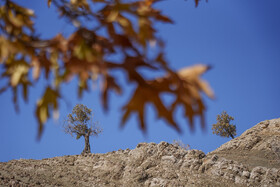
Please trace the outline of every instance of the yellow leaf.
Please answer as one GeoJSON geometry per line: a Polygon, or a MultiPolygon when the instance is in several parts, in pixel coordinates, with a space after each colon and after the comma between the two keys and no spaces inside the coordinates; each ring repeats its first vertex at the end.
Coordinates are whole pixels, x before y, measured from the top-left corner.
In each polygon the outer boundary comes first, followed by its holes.
{"type": "Polygon", "coordinates": [[[45,123],[48,117],[48,112],[47,107],[43,106],[40,108],[39,117],[41,122],[44,123],[45,123]]]}
{"type": "MultiPolygon", "coordinates": [[[[29,16],[34,16],[34,10],[30,9],[25,9],[25,13],[29,16]]],[[[50,1],[52,0],[47,0],[50,1]]]]}
{"type": "Polygon", "coordinates": [[[15,26],[17,27],[21,27],[25,24],[24,23],[22,19],[22,16],[21,15],[15,16],[11,10],[9,10],[8,13],[8,18],[11,23],[15,26]]]}
{"type": "Polygon", "coordinates": [[[13,87],[17,85],[22,77],[24,75],[28,73],[29,68],[24,65],[17,65],[16,67],[11,70],[12,71],[14,71],[11,76],[11,84],[13,87]]]}
{"type": "Polygon", "coordinates": [[[119,12],[115,10],[111,10],[113,11],[110,11],[110,13],[107,18],[106,20],[109,22],[113,22],[116,21],[116,20],[118,16],[119,12]]]}
{"type": "Polygon", "coordinates": [[[71,5],[72,4],[76,4],[77,2],[77,0],[70,0],[71,5]]]}
{"type": "Polygon", "coordinates": [[[43,96],[37,103],[36,113],[35,113],[39,124],[38,137],[39,139],[41,135],[43,130],[43,126],[44,124],[50,116],[49,115],[51,109],[53,110],[57,110],[58,106],[58,104],[57,100],[60,96],[58,90],[53,90],[52,88],[48,87],[47,87],[43,96]]]}

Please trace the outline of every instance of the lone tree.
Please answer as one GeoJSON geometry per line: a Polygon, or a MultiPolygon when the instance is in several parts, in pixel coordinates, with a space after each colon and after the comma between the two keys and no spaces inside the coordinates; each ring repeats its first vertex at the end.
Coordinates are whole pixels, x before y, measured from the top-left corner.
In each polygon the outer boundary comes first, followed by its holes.
{"type": "Polygon", "coordinates": [[[228,115],[226,111],[224,111],[220,114],[222,115],[217,115],[217,123],[212,125],[213,134],[215,134],[224,137],[231,137],[233,140],[235,135],[236,137],[236,125],[230,124],[234,119],[233,117],[228,115]]]}
{"type": "Polygon", "coordinates": [[[85,140],[85,146],[83,151],[82,154],[87,153],[91,153],[89,138],[91,136],[96,136],[103,131],[103,130],[94,123],[92,123],[92,110],[88,108],[82,104],[77,104],[73,109],[71,114],[68,115],[66,121],[65,119],[64,128],[65,133],[72,135],[70,136],[76,135],[76,139],[78,139],[83,136],[85,140]]]}

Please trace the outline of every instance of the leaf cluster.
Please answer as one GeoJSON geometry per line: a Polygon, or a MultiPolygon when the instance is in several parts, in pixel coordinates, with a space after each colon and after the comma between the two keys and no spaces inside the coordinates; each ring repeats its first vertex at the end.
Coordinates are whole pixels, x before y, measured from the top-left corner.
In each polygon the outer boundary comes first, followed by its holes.
{"type": "Polygon", "coordinates": [[[73,108],[72,113],[71,113],[67,116],[67,120],[64,123],[64,130],[66,134],[70,134],[72,136],[76,135],[76,139],[79,139],[80,137],[88,135],[89,136],[96,136],[102,132],[102,129],[94,123],[92,123],[92,110],[81,104],[78,104],[73,108]]]}
{"type": "Polygon", "coordinates": [[[217,123],[212,125],[213,134],[215,134],[224,137],[231,137],[233,139],[236,134],[236,125],[230,123],[235,119],[233,117],[228,115],[226,111],[224,111],[220,114],[222,115],[217,115],[217,123]]]}
{"type": "MultiPolygon", "coordinates": [[[[4,34],[0,35],[0,62],[3,69],[1,77],[7,79],[7,85],[0,89],[0,93],[11,87],[13,92],[14,104],[18,109],[18,92],[21,87],[24,100],[28,101],[28,91],[31,86],[35,85],[42,76],[48,82],[42,96],[37,102],[35,114],[39,125],[38,137],[42,135],[43,126],[49,117],[51,112],[59,109],[59,99],[64,97],[61,94],[61,87],[74,77],[78,77],[77,93],[81,97],[84,91],[88,91],[90,87],[97,79],[101,81],[101,98],[104,109],[108,110],[109,93],[113,92],[118,94],[122,93],[124,85],[120,85],[113,71],[120,71],[126,75],[128,83],[137,85],[133,95],[123,107],[122,126],[134,112],[138,116],[140,128],[146,131],[145,108],[149,102],[154,105],[159,118],[165,119],[171,126],[180,131],[179,127],[173,116],[175,110],[178,105],[183,106],[185,116],[189,119],[191,127],[193,126],[193,118],[197,115],[203,119],[205,107],[201,97],[201,92],[205,92],[211,99],[214,95],[207,83],[199,77],[210,68],[205,65],[197,65],[177,71],[172,70],[165,58],[164,43],[158,36],[155,26],[157,22],[168,23],[173,23],[170,18],[154,7],[158,0],[141,0],[131,1],[114,0],[110,1],[102,0],[48,0],[48,6],[55,6],[61,18],[69,22],[76,29],[68,38],[61,33],[47,40],[40,37],[34,26],[35,15],[34,11],[20,6],[11,0],[6,0],[0,6],[0,31],[4,34]],[[151,72],[164,72],[165,76],[152,79],[147,79],[140,73],[140,69],[145,69],[151,72]],[[176,98],[170,106],[165,105],[161,95],[165,93],[172,95],[176,98]],[[155,42],[156,53],[149,56],[150,42],[155,42]]],[[[195,0],[197,6],[198,0],[195,0]]]]}

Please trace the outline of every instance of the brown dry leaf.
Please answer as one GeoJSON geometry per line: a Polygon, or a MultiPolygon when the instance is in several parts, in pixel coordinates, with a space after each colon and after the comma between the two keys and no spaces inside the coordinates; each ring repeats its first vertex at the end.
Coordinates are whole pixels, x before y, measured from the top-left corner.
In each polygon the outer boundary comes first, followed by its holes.
{"type": "Polygon", "coordinates": [[[200,0],[195,0],[195,6],[197,7],[200,0]]]}
{"type": "Polygon", "coordinates": [[[180,130],[176,123],[174,122],[172,113],[162,102],[159,96],[160,93],[159,90],[153,89],[153,87],[141,87],[139,86],[135,91],[132,97],[128,103],[123,107],[124,114],[123,114],[121,122],[121,126],[124,126],[125,122],[127,121],[131,114],[136,113],[139,121],[140,121],[140,126],[141,130],[146,131],[145,115],[145,108],[148,103],[153,104],[156,109],[158,116],[158,118],[162,118],[166,120],[170,125],[180,132],[180,130]]]}
{"type": "MultiPolygon", "coordinates": [[[[61,33],[48,40],[43,39],[37,33],[33,23],[34,18],[34,12],[9,1],[4,5],[0,9],[4,11],[1,21],[6,34],[0,37],[0,60],[4,65],[3,77],[8,78],[10,82],[8,86],[13,89],[13,100],[16,107],[18,106],[18,86],[23,86],[23,98],[27,100],[29,86],[39,78],[40,72],[45,71],[45,79],[49,82],[55,82],[55,89],[48,87],[37,105],[36,114],[39,124],[38,137],[41,136],[43,125],[50,116],[49,113],[51,109],[58,109],[59,90],[62,84],[66,82],[73,76],[79,76],[79,83],[77,89],[80,96],[88,87],[89,81],[95,81],[99,74],[104,78],[101,97],[105,110],[108,106],[109,91],[122,92],[122,87],[118,83],[118,77],[113,77],[110,70],[117,69],[127,74],[128,80],[137,86],[133,95],[124,107],[123,124],[133,112],[137,114],[142,130],[146,130],[145,117],[145,108],[147,104],[152,104],[155,108],[159,118],[163,118],[173,127],[179,131],[178,127],[173,118],[176,105],[182,105],[185,110],[185,115],[193,126],[193,117],[197,115],[203,119],[205,108],[201,98],[201,91],[211,98],[215,96],[208,83],[199,77],[209,68],[203,65],[194,66],[187,69],[183,69],[176,73],[171,70],[164,57],[164,43],[159,39],[155,26],[157,22],[172,23],[170,18],[163,15],[161,11],[155,9],[153,5],[161,0],[146,0],[133,2],[116,0],[111,1],[99,0],[73,0],[69,1],[47,0],[48,7],[52,4],[60,13],[62,18],[66,19],[71,23],[79,22],[81,25],[66,39],[61,33]],[[167,76],[148,81],[140,72],[140,68],[143,69],[169,73],[167,76]],[[146,48],[149,41],[156,41],[158,45],[154,46],[158,52],[156,60],[150,60],[146,48]],[[175,99],[171,106],[166,106],[160,96],[165,93],[173,95],[175,99]],[[13,60],[20,56],[26,62],[26,66],[17,63],[13,60]],[[102,5],[101,10],[95,9],[91,11],[90,7],[96,2],[102,5]],[[108,62],[116,56],[122,57],[115,62],[108,62]],[[28,76],[32,70],[34,76],[28,76]],[[8,59],[13,59],[11,64],[8,59]]],[[[197,7],[199,0],[195,0],[197,7]]],[[[3,87],[0,91],[7,89],[3,87]]]]}
{"type": "Polygon", "coordinates": [[[184,68],[180,70],[177,72],[179,76],[180,77],[185,80],[186,80],[191,83],[195,86],[197,86],[199,90],[198,91],[202,90],[208,97],[213,98],[214,98],[214,94],[208,83],[200,78],[201,75],[211,68],[210,66],[201,64],[198,64],[193,66],[184,68]]]}
{"type": "Polygon", "coordinates": [[[119,94],[123,93],[121,88],[116,82],[115,78],[111,76],[107,75],[108,76],[105,76],[102,86],[102,100],[103,106],[106,111],[108,110],[108,95],[110,90],[112,90],[119,94]]]}
{"type": "MultiPolygon", "coordinates": [[[[122,120],[122,127],[132,113],[136,113],[140,124],[141,130],[146,131],[145,114],[145,108],[146,104],[151,103],[155,106],[155,108],[159,115],[159,117],[164,119],[173,127],[180,133],[180,128],[176,123],[173,118],[173,114],[177,106],[180,105],[184,108],[184,116],[189,120],[189,124],[192,130],[194,126],[194,122],[193,120],[195,116],[199,116],[201,120],[201,124],[203,129],[205,126],[204,119],[204,115],[205,107],[202,100],[200,92],[204,92],[211,98],[215,97],[211,89],[205,81],[201,80],[200,76],[207,71],[209,67],[205,65],[195,65],[195,66],[184,68],[176,73],[171,71],[170,71],[168,75],[164,77],[160,77],[149,81],[144,84],[140,83],[138,78],[134,78],[139,85],[135,92],[133,96],[124,108],[124,114],[122,120]],[[169,93],[175,96],[175,100],[170,107],[164,105],[160,97],[158,96],[162,93],[169,93]]],[[[161,61],[165,62],[162,56],[157,58],[161,61]]]]}
{"type": "Polygon", "coordinates": [[[145,48],[148,42],[149,41],[155,39],[154,35],[155,31],[156,30],[152,27],[152,23],[149,19],[145,18],[139,18],[138,24],[139,26],[138,38],[141,45],[145,48]]]}
{"type": "Polygon", "coordinates": [[[68,49],[68,40],[64,38],[62,34],[60,33],[58,34],[53,38],[50,40],[50,45],[53,49],[55,51],[63,53],[66,53],[68,49]]]}
{"type": "Polygon", "coordinates": [[[173,110],[177,105],[182,105],[185,111],[185,115],[188,119],[190,124],[191,129],[193,129],[194,123],[193,125],[193,120],[194,116],[200,116],[202,128],[206,127],[205,126],[204,119],[204,115],[205,107],[202,100],[200,93],[202,90],[209,98],[214,98],[214,94],[209,85],[199,77],[207,71],[210,67],[206,65],[199,64],[190,67],[184,68],[176,73],[178,74],[178,75],[182,80],[181,84],[177,85],[176,84],[177,91],[176,95],[176,99],[172,106],[173,110]]]}
{"type": "Polygon", "coordinates": [[[135,56],[137,57],[131,56],[126,56],[123,63],[121,67],[127,71],[130,82],[131,81],[135,81],[139,84],[142,85],[146,85],[146,81],[137,71],[138,68],[147,68],[151,70],[156,70],[157,68],[150,64],[145,61],[142,56],[135,56]]]}
{"type": "Polygon", "coordinates": [[[169,17],[162,15],[157,12],[155,15],[155,18],[159,21],[167,23],[174,23],[169,17]]]}
{"type": "MultiPolygon", "coordinates": [[[[200,0],[195,0],[195,6],[197,7],[199,3],[200,0]]],[[[208,0],[205,1],[208,2],[208,0]]]]}
{"type": "Polygon", "coordinates": [[[146,6],[150,7],[154,2],[154,0],[146,0],[144,1],[146,6]]]}
{"type": "Polygon", "coordinates": [[[85,61],[79,59],[75,57],[72,57],[72,58],[65,62],[65,69],[69,70],[67,72],[66,81],[68,81],[75,75],[79,75],[80,79],[83,81],[87,80],[90,77],[95,75],[91,75],[91,73],[95,74],[97,72],[96,69],[98,69],[98,65],[96,63],[92,63],[85,61]]]}
{"type": "Polygon", "coordinates": [[[38,60],[40,64],[41,69],[44,68],[45,72],[45,78],[48,79],[50,72],[52,69],[51,64],[52,64],[48,58],[47,59],[46,53],[41,53],[40,55],[39,53],[38,60]]]}
{"type": "Polygon", "coordinates": [[[133,48],[133,46],[128,36],[124,35],[116,34],[114,34],[113,38],[115,46],[116,45],[118,45],[125,49],[126,48],[133,48]]]}
{"type": "Polygon", "coordinates": [[[50,7],[52,0],[48,0],[48,7],[50,7]]]}

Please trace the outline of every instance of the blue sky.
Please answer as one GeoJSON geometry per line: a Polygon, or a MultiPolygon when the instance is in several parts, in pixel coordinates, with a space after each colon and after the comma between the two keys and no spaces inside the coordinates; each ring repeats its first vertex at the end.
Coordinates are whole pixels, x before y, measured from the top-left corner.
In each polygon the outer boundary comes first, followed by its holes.
{"type": "MultiPolygon", "coordinates": [[[[196,120],[195,131],[191,133],[186,120],[182,116],[182,111],[178,111],[175,117],[183,131],[180,135],[173,129],[167,126],[163,120],[157,120],[152,107],[147,107],[148,119],[148,132],[146,136],[142,134],[137,125],[137,121],[132,117],[127,123],[124,129],[120,129],[121,107],[130,96],[129,91],[122,96],[112,95],[110,103],[110,109],[106,114],[102,108],[98,89],[84,95],[83,99],[78,99],[75,84],[71,82],[63,87],[63,94],[66,99],[60,102],[60,117],[57,121],[49,120],[46,125],[41,141],[36,141],[37,129],[37,122],[34,115],[36,101],[41,95],[45,85],[38,84],[30,90],[29,100],[27,104],[20,100],[20,112],[16,114],[12,101],[12,96],[10,91],[3,93],[0,97],[0,117],[1,121],[0,130],[0,162],[21,158],[30,159],[39,159],[58,156],[80,154],[84,147],[83,139],[77,140],[64,133],[61,127],[62,121],[77,103],[83,103],[93,110],[95,119],[105,131],[98,137],[90,138],[92,153],[104,153],[115,150],[128,148],[134,149],[139,142],[153,142],[181,140],[192,148],[202,150],[207,153],[217,148],[230,139],[219,137],[211,133],[211,125],[216,122],[216,115],[225,110],[235,118],[234,123],[237,127],[237,134],[239,135],[261,121],[280,117],[280,88],[279,84],[280,76],[280,13],[278,9],[280,5],[280,1],[250,0],[209,0],[207,4],[202,0],[197,9],[191,0],[187,1],[179,0],[173,1],[169,0],[158,3],[158,7],[175,21],[175,25],[158,25],[158,29],[162,38],[166,41],[166,53],[171,65],[175,70],[198,63],[210,64],[214,67],[202,77],[210,83],[215,92],[216,100],[204,99],[207,106],[206,116],[207,128],[206,132],[201,130],[199,120],[196,120]]],[[[38,17],[36,26],[45,37],[52,36],[59,32],[70,32],[71,27],[64,22],[57,19],[53,9],[48,9],[46,1],[30,0],[21,0],[20,3],[34,9],[38,17]]],[[[0,80],[0,86],[4,82],[0,80]]]]}

